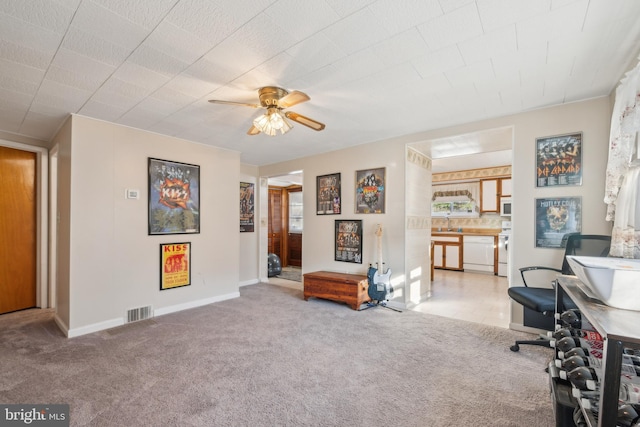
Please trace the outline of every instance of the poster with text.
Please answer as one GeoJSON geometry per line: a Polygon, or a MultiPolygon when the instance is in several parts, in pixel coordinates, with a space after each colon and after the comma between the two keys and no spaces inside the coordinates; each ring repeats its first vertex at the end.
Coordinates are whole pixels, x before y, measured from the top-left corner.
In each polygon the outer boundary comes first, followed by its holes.
{"type": "Polygon", "coordinates": [[[161,267],[160,271],[161,277],[160,286],[160,290],[163,290],[190,285],[190,241],[183,243],[160,244],[160,257],[161,267]]]}
{"type": "Polygon", "coordinates": [[[355,213],[373,213],[377,214],[381,213],[385,213],[386,181],[386,175],[385,177],[386,168],[381,168],[356,171],[356,175],[355,179],[356,185],[356,206],[355,213]]]}
{"type": "Polygon", "coordinates": [[[240,182],[240,232],[254,232],[254,193],[255,187],[254,183],[240,182]]]}
{"type": "Polygon", "coordinates": [[[536,237],[536,247],[547,248],[562,248],[564,245],[569,234],[581,232],[582,214],[581,209],[581,197],[559,197],[557,198],[547,198],[535,199],[536,237]]]}
{"type": "Polygon", "coordinates": [[[575,133],[571,134],[540,138],[536,139],[536,187],[546,187],[580,185],[582,184],[582,133],[575,133]]]}
{"type": "Polygon", "coordinates": [[[322,215],[341,214],[341,173],[335,173],[327,175],[317,176],[317,200],[316,215],[322,215]]]}
{"type": "Polygon", "coordinates": [[[187,234],[200,233],[200,211],[199,207],[200,183],[199,166],[195,165],[164,160],[149,158],[148,165],[148,193],[149,197],[148,204],[148,235],[187,234]]]}
{"type": "Polygon", "coordinates": [[[335,220],[335,260],[345,262],[362,264],[362,220],[335,220]]]}

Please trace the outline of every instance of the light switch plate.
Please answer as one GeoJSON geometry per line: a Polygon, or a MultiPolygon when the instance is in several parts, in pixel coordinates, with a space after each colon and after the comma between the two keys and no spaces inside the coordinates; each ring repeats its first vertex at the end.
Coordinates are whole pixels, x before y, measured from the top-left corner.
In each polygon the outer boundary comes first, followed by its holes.
{"type": "Polygon", "coordinates": [[[139,199],[139,190],[135,189],[126,189],[125,192],[125,198],[128,199],[139,199]]]}

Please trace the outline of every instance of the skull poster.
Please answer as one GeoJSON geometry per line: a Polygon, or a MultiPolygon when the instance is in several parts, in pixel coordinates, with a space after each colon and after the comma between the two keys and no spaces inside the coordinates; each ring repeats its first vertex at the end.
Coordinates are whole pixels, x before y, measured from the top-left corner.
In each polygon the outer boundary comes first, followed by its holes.
{"type": "Polygon", "coordinates": [[[536,211],[536,247],[551,248],[563,248],[566,243],[566,238],[570,234],[581,232],[581,197],[560,197],[558,198],[535,199],[536,211]]]}

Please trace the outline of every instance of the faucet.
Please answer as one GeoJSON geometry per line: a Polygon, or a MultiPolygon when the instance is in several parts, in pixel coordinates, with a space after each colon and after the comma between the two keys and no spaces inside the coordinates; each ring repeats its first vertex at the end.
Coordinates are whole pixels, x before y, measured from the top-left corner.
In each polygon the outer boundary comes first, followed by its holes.
{"type": "Polygon", "coordinates": [[[446,217],[447,223],[447,231],[452,231],[450,225],[450,217],[447,213],[446,217]]]}

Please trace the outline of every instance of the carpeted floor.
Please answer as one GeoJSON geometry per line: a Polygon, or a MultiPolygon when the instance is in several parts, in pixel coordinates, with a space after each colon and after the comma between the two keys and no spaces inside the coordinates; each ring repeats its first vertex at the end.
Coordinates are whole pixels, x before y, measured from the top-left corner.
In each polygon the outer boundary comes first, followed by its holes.
{"type": "Polygon", "coordinates": [[[51,310],[32,310],[0,316],[0,403],[68,403],[71,408],[71,426],[276,426],[532,426],[555,426],[544,368],[551,350],[531,347],[514,354],[507,347],[523,333],[410,311],[399,313],[378,308],[357,312],[342,304],[317,299],[303,300],[301,290],[266,284],[241,287],[242,297],[67,340],[56,327],[51,310]]]}

